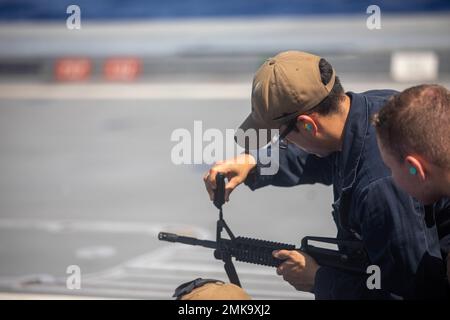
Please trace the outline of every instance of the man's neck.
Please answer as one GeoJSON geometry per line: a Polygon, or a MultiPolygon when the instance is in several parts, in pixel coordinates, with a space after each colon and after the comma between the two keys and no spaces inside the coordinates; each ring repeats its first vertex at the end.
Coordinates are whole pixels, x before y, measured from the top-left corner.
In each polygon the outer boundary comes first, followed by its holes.
{"type": "Polygon", "coordinates": [[[329,132],[331,140],[331,146],[334,151],[341,151],[343,143],[344,135],[345,124],[346,124],[351,105],[351,100],[349,96],[345,95],[340,105],[340,111],[338,114],[331,116],[333,117],[332,121],[335,125],[330,127],[330,132],[329,132]]]}
{"type": "Polygon", "coordinates": [[[435,197],[450,197],[450,169],[441,167],[431,163],[427,161],[427,169],[433,180],[429,183],[433,186],[435,197]]]}

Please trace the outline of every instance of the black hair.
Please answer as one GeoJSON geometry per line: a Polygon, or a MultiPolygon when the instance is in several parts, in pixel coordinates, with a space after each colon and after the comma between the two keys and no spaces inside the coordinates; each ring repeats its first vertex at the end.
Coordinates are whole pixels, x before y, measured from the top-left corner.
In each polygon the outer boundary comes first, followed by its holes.
{"type": "MultiPolygon", "coordinates": [[[[324,116],[327,115],[339,112],[339,107],[345,93],[340,81],[339,77],[335,76],[335,82],[332,89],[327,97],[323,99],[320,103],[311,110],[312,111],[324,116]]],[[[321,78],[321,80],[324,85],[328,84],[332,77],[333,73],[333,69],[330,63],[326,59],[321,58],[319,62],[319,67],[321,78]]]]}

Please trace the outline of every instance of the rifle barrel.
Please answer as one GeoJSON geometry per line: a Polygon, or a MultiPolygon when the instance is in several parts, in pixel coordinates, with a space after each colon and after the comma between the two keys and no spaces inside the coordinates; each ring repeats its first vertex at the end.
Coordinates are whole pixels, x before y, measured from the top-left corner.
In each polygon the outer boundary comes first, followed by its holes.
{"type": "Polygon", "coordinates": [[[207,240],[203,240],[191,237],[177,235],[172,233],[160,232],[158,236],[159,240],[177,243],[181,243],[190,245],[194,245],[201,246],[213,249],[214,249],[218,248],[215,241],[207,240]]]}

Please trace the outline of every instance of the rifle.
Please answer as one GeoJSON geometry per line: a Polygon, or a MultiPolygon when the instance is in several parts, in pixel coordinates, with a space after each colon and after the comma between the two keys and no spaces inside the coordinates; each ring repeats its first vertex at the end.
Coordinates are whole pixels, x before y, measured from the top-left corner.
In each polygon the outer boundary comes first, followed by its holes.
{"type": "Polygon", "coordinates": [[[319,265],[329,267],[340,269],[344,271],[361,274],[365,274],[367,266],[369,265],[367,256],[363,247],[362,241],[356,240],[341,240],[333,238],[307,236],[302,239],[300,249],[294,245],[251,238],[241,236],[235,237],[223,218],[223,214],[222,207],[225,201],[224,197],[225,189],[225,176],[219,172],[216,176],[216,186],[214,198],[214,204],[219,210],[219,218],[217,222],[216,241],[208,240],[203,240],[191,237],[177,235],[172,233],[160,232],[158,236],[159,240],[198,246],[214,249],[214,258],[224,261],[224,267],[230,282],[241,287],[240,281],[232,261],[232,256],[238,261],[274,267],[277,267],[285,261],[274,257],[271,253],[275,250],[298,250],[307,254],[314,258],[319,265]],[[337,245],[339,249],[337,250],[314,246],[310,244],[310,241],[332,244],[337,245]],[[225,229],[230,239],[222,238],[222,230],[225,229]]]}

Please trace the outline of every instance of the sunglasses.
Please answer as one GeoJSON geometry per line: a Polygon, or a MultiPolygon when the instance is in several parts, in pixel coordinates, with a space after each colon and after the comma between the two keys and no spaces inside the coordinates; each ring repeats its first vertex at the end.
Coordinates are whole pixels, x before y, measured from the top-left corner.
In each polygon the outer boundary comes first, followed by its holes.
{"type": "Polygon", "coordinates": [[[280,141],[281,140],[285,140],[285,139],[289,133],[290,133],[296,128],[297,122],[297,117],[294,117],[294,118],[290,120],[286,123],[286,127],[281,133],[279,136],[280,141]]]}

